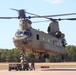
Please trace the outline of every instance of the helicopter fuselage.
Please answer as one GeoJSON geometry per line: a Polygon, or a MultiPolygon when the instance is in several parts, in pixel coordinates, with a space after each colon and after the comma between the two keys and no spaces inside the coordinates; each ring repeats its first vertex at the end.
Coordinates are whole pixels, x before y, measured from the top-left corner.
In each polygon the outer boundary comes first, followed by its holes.
{"type": "Polygon", "coordinates": [[[16,33],[14,38],[13,39],[14,43],[17,48],[21,50],[24,49],[25,51],[29,51],[33,52],[31,51],[40,52],[46,52],[46,51],[50,53],[63,54],[64,52],[64,47],[63,49],[61,42],[60,43],[60,39],[57,38],[52,35],[49,34],[42,31],[41,31],[31,28],[27,27],[29,28],[27,28],[24,30],[18,30],[16,33]]]}

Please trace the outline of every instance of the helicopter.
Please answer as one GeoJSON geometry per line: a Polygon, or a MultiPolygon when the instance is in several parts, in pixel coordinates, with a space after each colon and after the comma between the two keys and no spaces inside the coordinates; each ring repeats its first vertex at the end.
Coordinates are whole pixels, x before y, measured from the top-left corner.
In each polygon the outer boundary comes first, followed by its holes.
{"type": "Polygon", "coordinates": [[[23,53],[27,52],[31,52],[35,53],[44,54],[44,55],[48,53],[49,55],[52,54],[58,54],[63,55],[64,53],[64,49],[66,45],[65,34],[61,32],[59,28],[59,24],[58,21],[65,20],[76,20],[76,18],[68,18],[62,19],[58,18],[60,19],[54,19],[50,17],[62,16],[71,15],[75,15],[76,13],[60,14],[55,15],[51,15],[41,16],[27,12],[23,9],[19,10],[15,9],[11,9],[17,11],[18,11],[19,15],[18,17],[0,17],[0,19],[14,19],[16,18],[20,20],[19,24],[19,28],[16,32],[14,37],[13,38],[14,45],[15,45],[17,49],[22,50],[23,53]],[[47,29],[47,32],[49,33],[42,32],[44,31],[37,30],[33,28],[32,29],[31,23],[32,25],[32,21],[30,19],[33,18],[44,18],[49,20],[50,21],[51,21],[47,29]],[[27,17],[25,13],[27,13],[33,15],[35,16],[29,16],[27,17]]]}

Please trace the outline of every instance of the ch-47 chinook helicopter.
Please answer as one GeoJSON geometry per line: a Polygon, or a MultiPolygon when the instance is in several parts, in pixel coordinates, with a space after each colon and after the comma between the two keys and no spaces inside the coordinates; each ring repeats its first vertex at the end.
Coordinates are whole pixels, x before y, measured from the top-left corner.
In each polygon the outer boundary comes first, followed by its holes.
{"type": "Polygon", "coordinates": [[[0,17],[0,19],[11,19],[16,18],[20,19],[19,28],[15,34],[15,36],[13,38],[14,45],[20,50],[24,51],[22,52],[31,51],[29,52],[44,53],[44,55],[47,51],[48,54],[54,53],[52,54],[59,54],[63,55],[64,53],[64,47],[66,46],[65,35],[59,30],[59,26],[58,21],[63,20],[76,20],[76,18],[68,18],[62,19],[58,18],[60,19],[54,19],[50,17],[62,16],[71,15],[75,15],[76,13],[63,14],[53,15],[41,16],[27,12],[22,9],[22,10],[11,9],[14,10],[15,10],[19,12],[19,16],[17,17],[0,17]],[[43,18],[47,19],[51,21],[47,29],[48,33],[45,33],[45,32],[34,29],[33,29],[31,25],[33,23],[29,20],[32,18],[43,18]],[[27,13],[32,15],[34,16],[29,16],[27,17],[25,13],[27,13]]]}

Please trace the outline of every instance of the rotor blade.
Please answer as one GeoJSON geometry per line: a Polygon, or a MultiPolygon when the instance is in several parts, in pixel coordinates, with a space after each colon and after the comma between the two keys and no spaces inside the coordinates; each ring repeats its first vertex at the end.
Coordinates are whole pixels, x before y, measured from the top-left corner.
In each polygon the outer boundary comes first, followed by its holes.
{"type": "Polygon", "coordinates": [[[17,19],[19,17],[0,17],[0,19],[17,19]]]}
{"type": "Polygon", "coordinates": [[[25,13],[37,16],[40,16],[32,13],[31,13],[25,11],[25,13]]]}
{"type": "Polygon", "coordinates": [[[9,8],[12,10],[19,11],[19,10],[13,8],[9,8]]]}
{"type": "MultiPolygon", "coordinates": [[[[24,11],[24,12],[28,14],[35,15],[37,17],[41,17],[39,15],[31,13],[24,11]]],[[[9,9],[17,11],[19,12],[21,10],[14,9],[12,8],[9,9]]],[[[50,18],[44,17],[42,17],[48,19],[50,18]]],[[[36,18],[34,17],[30,17],[31,18],[36,18]]],[[[23,10],[25,9],[20,9],[23,10]]],[[[29,17],[28,17],[28,18],[29,18],[29,17]]]]}
{"type": "Polygon", "coordinates": [[[50,19],[47,17],[43,17],[39,15],[31,13],[25,11],[25,13],[33,15],[36,15],[29,18],[43,18],[50,19]]]}
{"type": "Polygon", "coordinates": [[[37,17],[42,18],[47,18],[52,17],[63,16],[74,15],[76,15],[76,13],[68,13],[66,14],[62,14],[52,15],[40,16],[33,16],[33,18],[39,18],[37,17]]]}
{"type": "Polygon", "coordinates": [[[62,20],[76,20],[76,18],[66,18],[64,19],[59,19],[62,20]]]}
{"type": "MultiPolygon", "coordinates": [[[[52,21],[59,20],[59,21],[62,20],[76,20],[76,18],[71,18],[59,19],[61,18],[57,19],[49,18],[51,17],[64,16],[72,15],[76,15],[76,13],[72,13],[62,14],[50,15],[42,16],[35,14],[24,11],[24,12],[28,14],[34,15],[36,16],[30,16],[25,18],[30,18],[28,19],[33,18],[44,18],[48,19],[52,21]]],[[[1,18],[4,19],[12,19],[14,17],[10,17],[8,18],[1,18]]],[[[11,9],[17,11],[21,11],[16,9],[11,8],[11,9]]],[[[33,22],[36,23],[38,22],[33,22]]],[[[23,10],[24,10],[24,9],[23,8],[23,10]]],[[[42,22],[42,21],[41,20],[41,22],[42,22]]]]}
{"type": "Polygon", "coordinates": [[[50,21],[51,20],[52,21],[54,21],[59,20],[57,21],[66,20],[76,20],[76,18],[68,18],[60,19],[62,18],[56,19],[51,18],[50,20],[49,20],[37,21],[31,23],[37,23],[50,21]]]}
{"type": "Polygon", "coordinates": [[[25,11],[25,13],[33,15],[36,15],[30,18],[37,18],[35,17],[44,18],[51,19],[49,18],[47,17],[51,17],[62,16],[74,15],[76,15],[76,13],[71,13],[63,14],[51,15],[41,16],[36,14],[30,13],[25,11]]]}
{"type": "MultiPolygon", "coordinates": [[[[38,16],[38,15],[31,13],[25,11],[25,13],[33,15],[38,16]]],[[[9,8],[12,10],[19,11],[19,10],[13,8],[9,8]]],[[[23,10],[24,10],[24,9],[23,8],[23,10]]]]}
{"type": "Polygon", "coordinates": [[[31,23],[35,23],[46,22],[51,20],[44,20],[42,21],[35,21],[31,23]]]}

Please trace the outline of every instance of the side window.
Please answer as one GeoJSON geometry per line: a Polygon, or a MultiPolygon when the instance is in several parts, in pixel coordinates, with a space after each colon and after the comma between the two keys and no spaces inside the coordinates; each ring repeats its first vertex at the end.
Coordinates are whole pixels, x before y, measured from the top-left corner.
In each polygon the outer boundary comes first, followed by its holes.
{"type": "Polygon", "coordinates": [[[44,36],[43,38],[43,42],[45,40],[44,36]]]}
{"type": "Polygon", "coordinates": [[[36,37],[38,41],[39,39],[39,35],[37,33],[36,37]]]}
{"type": "Polygon", "coordinates": [[[53,39],[53,45],[55,43],[53,39]]]}
{"type": "Polygon", "coordinates": [[[48,43],[50,43],[50,40],[48,38],[48,43]]]}
{"type": "Polygon", "coordinates": [[[30,31],[30,36],[32,36],[32,33],[30,31]]]}

